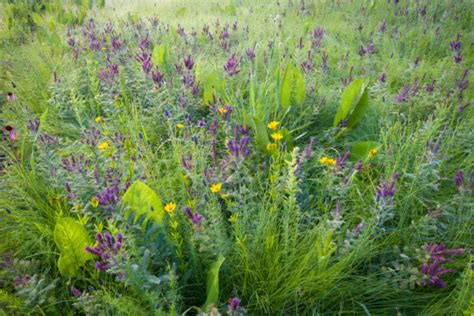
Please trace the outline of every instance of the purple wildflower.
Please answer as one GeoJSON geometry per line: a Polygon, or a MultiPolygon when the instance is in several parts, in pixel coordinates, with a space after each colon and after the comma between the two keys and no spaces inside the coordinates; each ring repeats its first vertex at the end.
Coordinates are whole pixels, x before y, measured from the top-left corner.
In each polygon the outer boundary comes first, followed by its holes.
{"type": "Polygon", "coordinates": [[[336,164],[337,166],[340,170],[344,168],[351,153],[350,151],[347,151],[344,155],[336,158],[336,164]]]}
{"type": "Polygon", "coordinates": [[[197,212],[194,212],[194,214],[188,206],[185,207],[185,212],[186,214],[193,224],[199,226],[202,220],[204,219],[202,215],[197,212]]]}
{"type": "Polygon", "coordinates": [[[16,100],[17,99],[16,95],[12,92],[8,92],[6,98],[7,102],[12,102],[16,100]]]}
{"type": "Polygon", "coordinates": [[[426,248],[429,257],[428,261],[423,263],[421,267],[421,272],[424,274],[425,278],[421,283],[425,286],[433,285],[432,286],[443,288],[447,286],[446,282],[440,277],[445,274],[454,272],[454,270],[446,268],[443,264],[451,261],[444,256],[447,255],[459,255],[464,253],[465,249],[457,248],[459,249],[446,249],[444,242],[439,244],[427,244],[426,248]]]}
{"type": "Polygon", "coordinates": [[[144,51],[141,52],[143,53],[135,55],[135,59],[141,63],[142,68],[143,72],[144,72],[147,74],[150,72],[153,67],[152,58],[151,60],[152,55],[151,54],[144,51]]]}
{"type": "Polygon", "coordinates": [[[192,69],[194,65],[194,61],[191,55],[186,56],[188,57],[184,57],[184,61],[183,62],[185,66],[188,70],[191,70],[192,69]]]}
{"type": "Polygon", "coordinates": [[[451,42],[450,41],[450,45],[451,51],[458,52],[460,52],[461,48],[461,43],[460,38],[461,40],[461,35],[462,34],[458,33],[455,40],[451,42]]]}
{"type": "Polygon", "coordinates": [[[104,234],[97,233],[96,236],[97,245],[93,248],[89,246],[84,247],[86,251],[100,258],[100,260],[95,262],[96,269],[100,270],[105,271],[109,269],[111,264],[110,259],[114,256],[119,255],[123,242],[123,237],[121,233],[117,233],[116,238],[113,238],[109,232],[105,232],[104,234]]]}
{"type": "Polygon", "coordinates": [[[464,183],[464,174],[462,170],[458,170],[455,175],[454,180],[455,185],[458,190],[461,191],[464,183]]]}
{"type": "Polygon", "coordinates": [[[152,76],[153,83],[159,87],[161,87],[164,81],[164,74],[162,73],[157,69],[151,72],[152,76]]]}
{"type": "Polygon", "coordinates": [[[200,90],[200,82],[199,80],[197,84],[195,83],[193,84],[192,89],[191,91],[193,96],[195,97],[199,96],[200,90]]]}
{"type": "Polygon", "coordinates": [[[409,85],[404,85],[401,91],[395,96],[395,100],[400,103],[405,102],[408,100],[408,96],[410,89],[409,85]]]}
{"type": "Polygon", "coordinates": [[[395,183],[398,177],[399,177],[399,173],[395,172],[392,176],[390,183],[389,183],[385,180],[383,176],[380,180],[380,183],[378,187],[376,187],[376,201],[379,202],[390,198],[394,196],[395,192],[395,183]]]}
{"type": "Polygon", "coordinates": [[[234,297],[229,300],[228,310],[232,312],[237,311],[240,307],[241,299],[238,297],[234,297]]]}
{"type": "Polygon", "coordinates": [[[233,53],[231,57],[228,59],[226,63],[223,67],[226,72],[227,72],[229,76],[233,76],[239,73],[240,71],[239,66],[239,62],[237,59],[237,53],[233,53]]]}
{"type": "Polygon", "coordinates": [[[74,287],[72,287],[71,290],[72,295],[75,297],[80,297],[82,295],[81,291],[74,287]]]}
{"type": "Polygon", "coordinates": [[[253,62],[256,56],[254,49],[250,48],[247,48],[246,53],[247,58],[251,60],[253,62]]]}
{"type": "Polygon", "coordinates": [[[16,139],[17,137],[17,134],[16,129],[9,125],[7,125],[3,128],[8,132],[9,136],[9,139],[12,144],[16,139]]]}
{"type": "Polygon", "coordinates": [[[34,133],[38,132],[40,125],[40,121],[38,120],[29,120],[28,127],[29,130],[34,133]]]}
{"type": "Polygon", "coordinates": [[[315,144],[315,137],[311,137],[308,146],[304,148],[303,153],[303,158],[307,158],[306,159],[310,157],[315,144]]]}
{"type": "Polygon", "coordinates": [[[58,136],[49,134],[48,132],[43,132],[39,137],[39,143],[43,145],[51,145],[56,144],[60,141],[59,140],[58,136]]]}

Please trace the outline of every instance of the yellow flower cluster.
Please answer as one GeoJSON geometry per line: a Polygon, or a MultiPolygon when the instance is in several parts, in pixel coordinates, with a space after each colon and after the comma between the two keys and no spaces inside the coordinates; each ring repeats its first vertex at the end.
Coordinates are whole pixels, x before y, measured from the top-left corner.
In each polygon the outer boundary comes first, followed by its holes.
{"type": "Polygon", "coordinates": [[[217,183],[211,186],[211,192],[214,193],[219,193],[221,189],[222,185],[221,183],[217,183]]]}
{"type": "Polygon", "coordinates": [[[318,161],[322,164],[329,165],[336,165],[336,160],[329,158],[325,156],[323,157],[318,161]]]}
{"type": "Polygon", "coordinates": [[[268,143],[266,146],[266,150],[270,152],[276,150],[278,141],[280,141],[283,137],[283,135],[279,132],[277,131],[280,123],[279,121],[272,121],[267,124],[267,128],[276,132],[270,135],[273,140],[275,140],[276,143],[268,143]]]}
{"type": "Polygon", "coordinates": [[[166,204],[164,210],[165,208],[165,211],[169,214],[170,214],[175,210],[176,206],[176,204],[172,202],[170,202],[166,204]]]}

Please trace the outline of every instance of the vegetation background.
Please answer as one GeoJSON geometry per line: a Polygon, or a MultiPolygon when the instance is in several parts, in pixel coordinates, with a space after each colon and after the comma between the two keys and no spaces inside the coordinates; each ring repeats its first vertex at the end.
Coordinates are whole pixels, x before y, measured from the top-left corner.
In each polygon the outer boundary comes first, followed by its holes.
{"type": "Polygon", "coordinates": [[[173,315],[177,314],[282,315],[473,315],[473,154],[472,76],[474,32],[472,27],[473,1],[294,1],[168,1],[82,0],[66,1],[0,0],[0,97],[3,132],[0,182],[0,314],[173,315]]]}

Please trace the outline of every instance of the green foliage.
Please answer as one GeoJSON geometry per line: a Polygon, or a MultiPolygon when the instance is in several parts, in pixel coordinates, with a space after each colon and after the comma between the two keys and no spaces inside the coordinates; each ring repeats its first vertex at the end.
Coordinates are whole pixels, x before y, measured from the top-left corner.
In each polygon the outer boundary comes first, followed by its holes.
{"type": "Polygon", "coordinates": [[[345,121],[350,129],[358,124],[364,113],[364,110],[367,108],[369,100],[367,87],[364,83],[363,79],[358,79],[351,82],[350,84],[344,91],[341,98],[341,102],[335,117],[333,126],[336,127],[342,122],[340,121],[345,121]]]}
{"type": "Polygon", "coordinates": [[[208,311],[213,306],[217,306],[219,297],[219,272],[222,265],[225,259],[221,254],[218,259],[212,264],[208,272],[207,279],[206,287],[207,291],[207,297],[206,301],[203,306],[203,310],[208,311]]]}
{"type": "Polygon", "coordinates": [[[423,315],[468,314],[472,309],[472,257],[466,251],[471,247],[473,222],[472,181],[472,74],[473,52],[469,50],[471,7],[465,2],[356,2],[270,1],[230,0],[186,3],[115,1],[0,1],[0,92],[3,132],[0,179],[0,310],[12,314],[138,314],[175,315],[194,311],[225,315],[231,297],[241,298],[241,306],[231,315],[393,315],[423,315]],[[420,267],[430,260],[426,245],[442,243],[449,248],[465,248],[465,254],[447,254],[446,288],[435,287],[420,267]],[[153,67],[165,76],[159,86],[134,57],[144,51],[151,55],[153,67]],[[102,238],[99,257],[83,250],[95,232],[102,238]],[[230,75],[222,68],[235,52],[238,74],[230,75]],[[377,196],[385,181],[392,191],[384,197],[377,196]],[[193,57],[194,67],[183,65],[185,55],[193,57]],[[462,42],[459,58],[451,42],[462,42]],[[271,120],[280,122],[276,129],[266,126],[271,120]],[[164,203],[175,203],[177,208],[164,210],[164,203]],[[390,177],[396,172],[400,175],[392,187],[390,177]],[[278,132],[283,138],[275,142],[270,135],[278,132]],[[408,94],[396,98],[407,85],[408,94]]]}
{"type": "Polygon", "coordinates": [[[127,208],[125,214],[127,216],[133,215],[135,224],[143,216],[143,225],[150,221],[156,224],[157,223],[162,223],[164,219],[164,209],[161,200],[155,192],[149,186],[138,180],[129,187],[123,196],[122,200],[127,208]]]}
{"type": "Polygon", "coordinates": [[[286,66],[281,80],[280,93],[280,102],[283,110],[284,110],[293,104],[299,105],[303,103],[305,97],[306,91],[305,84],[305,80],[301,72],[294,64],[290,62],[286,66]]]}
{"type": "Polygon", "coordinates": [[[60,256],[58,262],[58,268],[61,274],[68,277],[72,277],[76,276],[79,270],[91,257],[84,249],[87,245],[90,245],[90,239],[86,227],[72,218],[68,217],[63,217],[58,220],[54,230],[54,240],[60,251],[60,256]]]}

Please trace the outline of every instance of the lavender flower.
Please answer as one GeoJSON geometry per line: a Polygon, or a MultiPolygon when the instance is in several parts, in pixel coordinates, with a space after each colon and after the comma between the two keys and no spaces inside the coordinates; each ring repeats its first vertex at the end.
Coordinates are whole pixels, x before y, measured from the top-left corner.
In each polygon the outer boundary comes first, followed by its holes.
{"type": "Polygon", "coordinates": [[[183,62],[185,66],[188,70],[191,70],[193,68],[194,62],[193,57],[192,59],[191,55],[186,56],[188,57],[184,57],[184,61],[183,62]]]}
{"type": "Polygon", "coordinates": [[[408,100],[408,96],[410,89],[409,85],[404,85],[401,91],[395,96],[395,100],[400,103],[405,102],[408,100]]]}
{"type": "Polygon", "coordinates": [[[72,295],[75,297],[80,297],[82,295],[81,290],[80,292],[77,288],[73,287],[72,286],[71,291],[72,295]]]}
{"type": "Polygon", "coordinates": [[[135,55],[135,59],[141,63],[142,70],[147,74],[150,72],[153,67],[152,58],[151,60],[152,56],[151,54],[144,51],[141,52],[143,53],[135,55]]]}
{"type": "Polygon", "coordinates": [[[87,129],[81,134],[81,141],[91,147],[96,147],[101,136],[101,133],[99,129],[94,127],[87,129]]]}
{"type": "Polygon", "coordinates": [[[253,62],[256,56],[254,49],[250,48],[247,48],[246,53],[247,58],[251,60],[253,62]]]}
{"type": "Polygon", "coordinates": [[[236,297],[229,299],[229,303],[228,307],[229,311],[233,312],[237,311],[240,307],[241,299],[237,297],[236,297]]]}
{"type": "Polygon", "coordinates": [[[40,125],[40,121],[38,120],[29,120],[28,127],[29,130],[34,133],[37,133],[39,129],[40,125]]]}
{"type": "Polygon", "coordinates": [[[186,158],[183,154],[183,156],[181,156],[181,162],[183,166],[186,170],[192,170],[193,166],[192,161],[192,154],[189,154],[186,158]]]}
{"type": "Polygon", "coordinates": [[[315,144],[315,137],[311,137],[310,140],[309,144],[308,146],[304,148],[303,153],[303,158],[307,158],[306,159],[310,157],[314,146],[315,144]]]}
{"type": "Polygon", "coordinates": [[[398,177],[399,177],[399,173],[395,172],[392,176],[390,183],[389,183],[385,180],[383,176],[380,180],[380,184],[376,189],[376,202],[380,202],[381,201],[386,200],[394,196],[395,192],[395,183],[398,177]]]}
{"type": "Polygon", "coordinates": [[[227,61],[225,65],[223,66],[224,70],[228,73],[229,76],[233,76],[239,73],[240,72],[239,65],[240,65],[238,60],[237,59],[237,53],[234,53],[227,61]]]}
{"type": "Polygon", "coordinates": [[[193,84],[192,89],[191,91],[193,96],[195,97],[199,96],[200,90],[200,81],[198,81],[198,83],[193,84]]]}
{"type": "Polygon", "coordinates": [[[428,261],[423,263],[421,267],[421,271],[424,275],[425,279],[421,282],[425,286],[433,286],[443,288],[447,286],[446,282],[440,277],[445,274],[454,272],[454,270],[446,268],[443,264],[451,261],[444,256],[447,255],[459,255],[464,253],[465,249],[457,248],[459,249],[446,249],[444,242],[439,244],[427,244],[426,248],[429,257],[428,261]]]}
{"type": "Polygon", "coordinates": [[[164,81],[164,74],[162,74],[157,68],[156,70],[151,72],[152,76],[153,83],[159,87],[161,87],[164,81]]]}
{"type": "Polygon", "coordinates": [[[182,79],[183,83],[185,86],[185,87],[189,88],[193,87],[195,81],[195,77],[191,72],[187,71],[183,76],[182,79]]]}
{"type": "Polygon", "coordinates": [[[464,184],[464,174],[462,170],[458,170],[455,175],[454,180],[455,185],[458,190],[461,191],[464,184]]]}
{"type": "Polygon", "coordinates": [[[456,52],[460,52],[461,48],[461,43],[460,38],[461,40],[461,35],[462,34],[458,33],[455,40],[451,42],[450,41],[450,45],[451,51],[456,52]]]}
{"type": "Polygon", "coordinates": [[[193,213],[190,208],[186,206],[185,208],[185,212],[188,217],[194,225],[199,226],[202,220],[204,219],[202,215],[197,212],[195,212],[193,213]]]}
{"type": "Polygon", "coordinates": [[[123,237],[121,233],[117,233],[116,238],[113,238],[109,232],[103,234],[97,233],[96,235],[97,245],[93,248],[87,245],[85,248],[86,251],[100,258],[98,262],[97,260],[94,265],[98,270],[105,271],[109,269],[111,264],[111,258],[120,254],[120,250],[122,246],[123,242],[123,237]]]}
{"type": "Polygon", "coordinates": [[[347,151],[344,155],[336,158],[336,165],[340,170],[344,168],[351,153],[350,151],[347,151]]]}
{"type": "Polygon", "coordinates": [[[47,132],[43,132],[39,137],[39,143],[43,145],[51,145],[56,144],[60,141],[59,140],[58,136],[54,135],[51,135],[47,132]]]}

